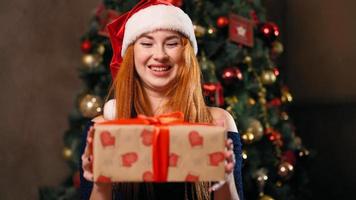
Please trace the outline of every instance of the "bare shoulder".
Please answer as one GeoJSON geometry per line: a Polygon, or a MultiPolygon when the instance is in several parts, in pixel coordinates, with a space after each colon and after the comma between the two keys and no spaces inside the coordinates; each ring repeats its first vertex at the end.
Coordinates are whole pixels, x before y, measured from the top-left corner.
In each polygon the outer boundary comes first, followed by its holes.
{"type": "Polygon", "coordinates": [[[95,123],[101,122],[106,120],[104,119],[103,115],[99,115],[101,116],[98,116],[92,119],[91,121],[95,123]]]}
{"type": "Polygon", "coordinates": [[[213,118],[215,124],[219,125],[223,125],[226,129],[228,131],[237,132],[237,129],[234,118],[232,117],[230,113],[223,109],[216,107],[208,107],[209,110],[213,118]]]}

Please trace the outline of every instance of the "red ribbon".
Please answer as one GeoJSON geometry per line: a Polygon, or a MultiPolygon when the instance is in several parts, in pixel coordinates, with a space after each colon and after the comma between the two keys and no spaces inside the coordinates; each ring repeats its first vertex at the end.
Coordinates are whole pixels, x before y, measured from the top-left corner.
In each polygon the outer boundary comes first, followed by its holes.
{"type": "Polygon", "coordinates": [[[173,113],[166,114],[153,117],[149,117],[142,115],[138,115],[138,117],[133,119],[123,119],[113,120],[97,123],[101,125],[136,124],[141,124],[154,125],[155,128],[152,145],[153,174],[154,180],[156,182],[167,182],[169,159],[169,130],[168,125],[183,124],[191,124],[184,122],[184,116],[182,112],[175,112],[173,113]]]}

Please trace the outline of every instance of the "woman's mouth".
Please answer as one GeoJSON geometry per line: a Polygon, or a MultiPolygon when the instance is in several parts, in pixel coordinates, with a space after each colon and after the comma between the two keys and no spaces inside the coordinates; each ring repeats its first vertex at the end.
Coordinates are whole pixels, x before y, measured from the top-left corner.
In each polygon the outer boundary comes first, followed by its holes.
{"type": "Polygon", "coordinates": [[[155,72],[164,72],[169,71],[172,67],[173,66],[165,65],[149,65],[148,68],[155,72]]]}

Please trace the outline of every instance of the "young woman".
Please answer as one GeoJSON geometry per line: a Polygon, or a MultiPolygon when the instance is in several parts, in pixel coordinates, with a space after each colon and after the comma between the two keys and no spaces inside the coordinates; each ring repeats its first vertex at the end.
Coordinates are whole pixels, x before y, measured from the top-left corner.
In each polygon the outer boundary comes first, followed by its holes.
{"type": "MultiPolygon", "coordinates": [[[[112,88],[115,99],[108,101],[104,107],[104,115],[93,119],[94,122],[120,118],[130,118],[140,114],[151,116],[178,111],[183,112],[185,120],[189,122],[202,122],[213,123],[225,127],[231,139],[227,140],[226,145],[227,149],[225,153],[226,162],[225,167],[226,175],[226,181],[213,185],[209,183],[119,183],[114,185],[108,184],[93,184],[89,182],[93,179],[90,167],[92,160],[89,155],[87,147],[83,147],[82,164],[82,175],[81,186],[83,193],[83,197],[93,199],[197,199],[218,199],[225,200],[242,198],[241,173],[241,146],[235,123],[230,114],[223,109],[206,106],[202,95],[201,84],[201,74],[196,55],[198,50],[193,25],[190,19],[182,10],[167,3],[159,1],[142,0],[130,11],[121,16],[108,26],[110,37],[114,52],[111,67],[114,82],[112,88]]],[[[89,128],[87,142],[92,141],[93,128],[89,128]]]]}

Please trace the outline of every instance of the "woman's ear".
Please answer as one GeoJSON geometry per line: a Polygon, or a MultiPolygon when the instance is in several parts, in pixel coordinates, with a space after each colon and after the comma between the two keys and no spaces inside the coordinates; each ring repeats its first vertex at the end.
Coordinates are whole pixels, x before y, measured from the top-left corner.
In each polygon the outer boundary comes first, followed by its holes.
{"type": "Polygon", "coordinates": [[[105,103],[104,108],[103,115],[105,120],[112,120],[116,119],[116,100],[114,99],[113,99],[109,100],[109,101],[105,103]]]}

